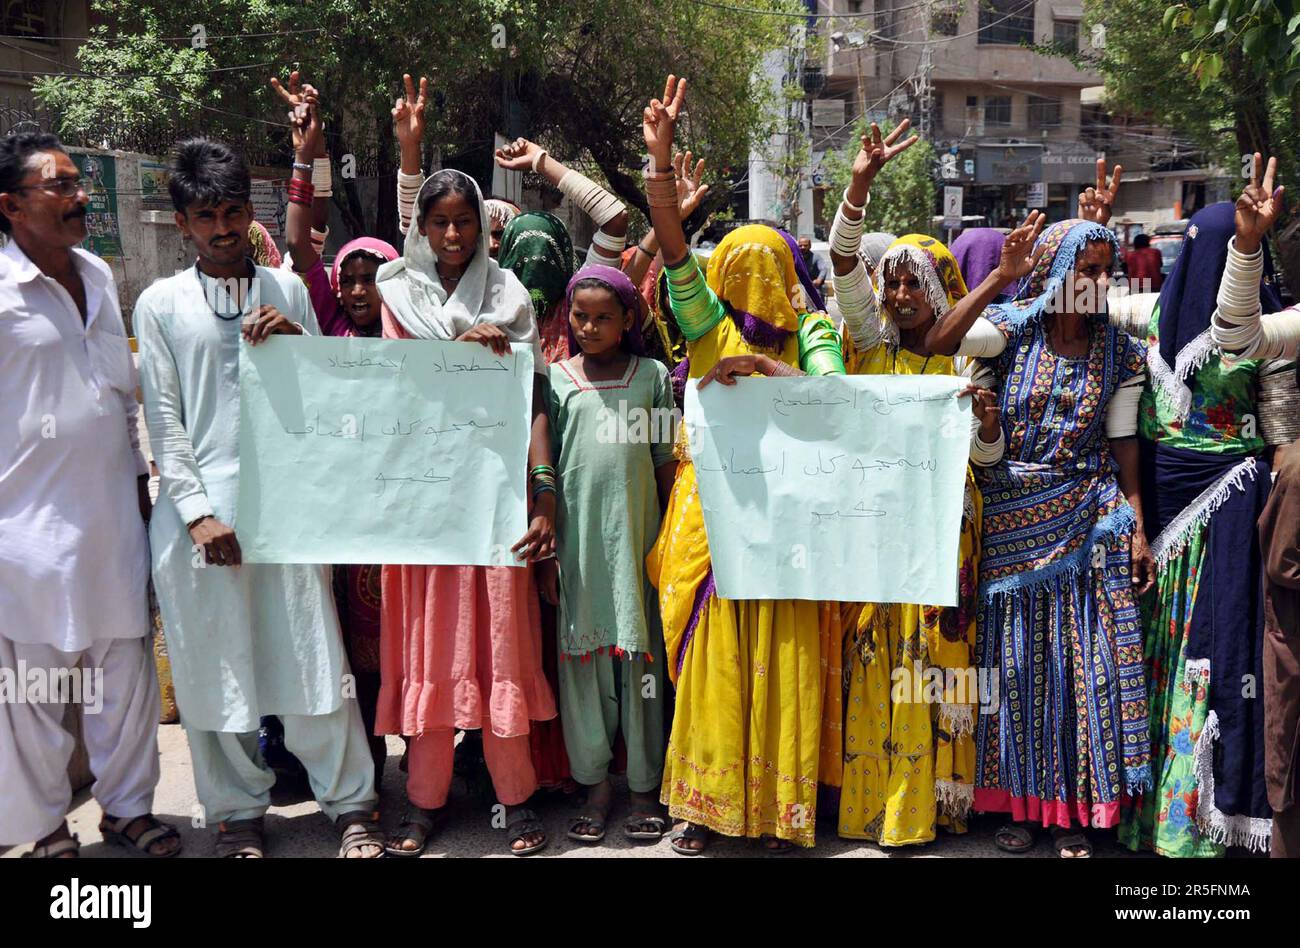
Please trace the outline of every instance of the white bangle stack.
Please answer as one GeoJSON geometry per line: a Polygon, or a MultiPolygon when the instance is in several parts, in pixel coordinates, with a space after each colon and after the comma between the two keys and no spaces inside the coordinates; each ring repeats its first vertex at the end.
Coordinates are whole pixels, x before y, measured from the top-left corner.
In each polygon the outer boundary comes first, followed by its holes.
{"type": "Polygon", "coordinates": [[[612,235],[606,233],[602,230],[597,230],[593,236],[593,244],[609,252],[605,256],[617,255],[622,253],[626,244],[626,238],[612,235]]]}
{"type": "Polygon", "coordinates": [[[1263,248],[1250,255],[1243,254],[1235,248],[1235,239],[1229,239],[1225,269],[1217,296],[1217,311],[1212,321],[1211,335],[1215,344],[1231,353],[1244,353],[1255,348],[1261,335],[1259,286],[1263,271],[1263,248]]]}
{"type": "Polygon", "coordinates": [[[330,159],[326,157],[313,158],[312,169],[312,181],[314,189],[314,196],[318,198],[327,198],[332,196],[332,172],[330,159]]]}
{"type": "Polygon", "coordinates": [[[594,221],[599,229],[619,214],[625,212],[625,207],[617,197],[577,171],[570,168],[558,183],[559,190],[568,197],[594,221]]]}
{"type": "Polygon", "coordinates": [[[405,174],[399,170],[397,174],[397,188],[399,219],[399,228],[404,235],[407,231],[414,212],[414,205],[421,187],[425,179],[422,172],[415,174],[405,174]]]}
{"type": "Polygon", "coordinates": [[[840,255],[852,257],[858,254],[865,223],[865,209],[870,200],[868,193],[867,202],[859,207],[848,202],[846,190],[843,203],[837,210],[830,236],[831,249],[840,255]],[[844,213],[845,206],[860,213],[856,219],[849,218],[844,213]]]}

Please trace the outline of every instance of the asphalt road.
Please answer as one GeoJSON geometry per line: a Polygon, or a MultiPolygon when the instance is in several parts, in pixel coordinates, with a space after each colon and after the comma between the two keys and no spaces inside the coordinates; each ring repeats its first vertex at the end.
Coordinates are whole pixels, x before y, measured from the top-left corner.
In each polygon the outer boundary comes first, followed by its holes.
{"type": "MultiPolygon", "coordinates": [[[[666,839],[654,845],[628,841],[621,835],[622,819],[628,810],[625,788],[619,786],[604,843],[594,846],[571,841],[565,836],[568,820],[578,811],[579,795],[540,793],[534,804],[551,837],[547,849],[529,858],[683,858],[672,851],[666,839]]],[[[178,725],[161,725],[159,733],[163,775],[155,797],[155,814],[178,827],[185,843],[181,858],[212,857],[216,831],[193,824],[198,808],[191,772],[191,762],[183,729],[178,725]]],[[[838,839],[832,819],[824,819],[816,847],[779,858],[877,858],[1012,857],[997,849],[992,840],[998,822],[994,817],[977,818],[970,832],[961,836],[942,835],[931,845],[886,850],[871,843],[838,839]]],[[[424,857],[510,857],[504,831],[493,828],[490,805],[471,799],[459,781],[453,787],[449,816],[442,830],[430,839],[424,857]]],[[[275,801],[266,821],[268,857],[336,857],[337,833],[311,800],[275,801]]],[[[83,858],[145,858],[103,842],[97,828],[100,811],[87,789],[75,796],[69,824],[83,844],[83,858]]],[[[403,744],[390,736],[388,763],[382,792],[381,819],[386,828],[395,828],[405,803],[404,776],[397,768],[403,744]]],[[[742,858],[762,855],[758,843],[714,836],[705,858],[742,858]]],[[[1138,858],[1116,848],[1111,834],[1094,833],[1094,856],[1138,858]]],[[[1028,858],[1055,858],[1055,854],[1044,836],[1028,858]]],[[[29,846],[12,848],[0,858],[16,858],[29,846]]]]}

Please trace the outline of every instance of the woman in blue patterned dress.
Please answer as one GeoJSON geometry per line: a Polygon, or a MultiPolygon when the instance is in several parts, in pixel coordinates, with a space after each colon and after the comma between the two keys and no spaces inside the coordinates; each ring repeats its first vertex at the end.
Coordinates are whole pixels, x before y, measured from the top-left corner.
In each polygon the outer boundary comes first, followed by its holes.
{"type": "Polygon", "coordinates": [[[988,686],[978,721],[975,810],[1011,813],[1012,821],[997,831],[997,846],[1017,854],[1034,846],[1033,824],[1051,827],[1057,852],[1065,858],[1090,856],[1090,840],[1073,826],[1115,827],[1123,795],[1150,786],[1150,770],[1142,639],[1134,595],[1150,587],[1155,568],[1141,528],[1140,481],[1136,439],[1136,408],[1144,376],[1145,346],[1107,321],[1104,295],[1119,246],[1098,213],[1089,220],[1066,220],[1044,230],[1021,270],[1029,272],[1010,303],[988,306],[1010,284],[994,272],[931,331],[930,348],[940,352],[954,350],[968,332],[985,342],[985,363],[995,377],[985,385],[997,389],[1006,448],[1003,462],[977,472],[985,500],[977,655],[988,686]]]}

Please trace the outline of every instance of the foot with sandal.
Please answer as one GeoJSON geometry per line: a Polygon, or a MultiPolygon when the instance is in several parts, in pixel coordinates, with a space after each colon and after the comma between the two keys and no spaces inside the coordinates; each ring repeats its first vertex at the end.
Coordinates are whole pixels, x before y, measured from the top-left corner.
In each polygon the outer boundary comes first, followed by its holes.
{"type": "Polygon", "coordinates": [[[511,854],[518,856],[527,856],[545,849],[549,840],[544,827],[535,811],[529,807],[520,805],[506,807],[506,815],[508,838],[511,854]]]}
{"type": "Polygon", "coordinates": [[[580,812],[571,820],[567,834],[568,838],[580,842],[591,844],[600,843],[606,836],[605,824],[612,805],[613,788],[607,777],[599,783],[587,787],[586,800],[580,812]]]}
{"type": "Polygon", "coordinates": [[[708,828],[702,824],[683,821],[674,825],[673,832],[669,835],[670,845],[674,852],[686,856],[697,856],[704,852],[708,844],[710,832],[708,828]]]}
{"type": "Polygon", "coordinates": [[[78,837],[70,832],[68,825],[65,820],[55,831],[36,842],[32,850],[23,854],[23,858],[77,858],[80,854],[80,843],[78,837]]]}
{"type": "Polygon", "coordinates": [[[667,830],[667,821],[655,792],[638,792],[634,791],[629,794],[632,811],[624,821],[624,836],[630,840],[636,841],[657,842],[662,838],[667,830]]]}
{"type": "MultiPolygon", "coordinates": [[[[1011,854],[1022,855],[1033,849],[1037,841],[1034,824],[1029,823],[1009,823],[999,827],[995,835],[995,845],[1000,849],[1011,854]]],[[[1077,830],[1053,826],[1050,831],[1053,847],[1060,858],[1090,858],[1092,854],[1092,844],[1083,829],[1077,830]]]]}
{"type": "Polygon", "coordinates": [[[398,830],[388,838],[384,848],[389,856],[404,858],[418,857],[423,853],[429,839],[442,824],[446,808],[430,809],[422,808],[411,803],[404,812],[398,830]]]}
{"type": "MultiPolygon", "coordinates": [[[[152,814],[119,818],[104,812],[99,827],[104,842],[129,848],[156,858],[170,858],[179,854],[183,845],[179,834],[175,827],[159,820],[152,814]]],[[[65,820],[55,831],[36,842],[32,850],[24,855],[31,858],[75,858],[80,856],[80,840],[70,830],[65,820]]]]}

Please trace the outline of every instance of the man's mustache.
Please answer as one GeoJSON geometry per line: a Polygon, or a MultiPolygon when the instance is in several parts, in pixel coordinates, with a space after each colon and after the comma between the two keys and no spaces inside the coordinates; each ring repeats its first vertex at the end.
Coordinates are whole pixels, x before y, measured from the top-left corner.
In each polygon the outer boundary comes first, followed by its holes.
{"type": "Polygon", "coordinates": [[[65,215],[63,219],[68,220],[76,218],[85,218],[87,214],[87,211],[84,205],[80,205],[65,215]]]}

